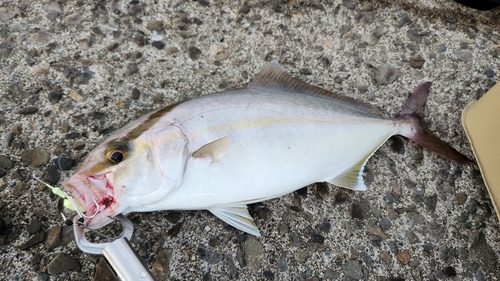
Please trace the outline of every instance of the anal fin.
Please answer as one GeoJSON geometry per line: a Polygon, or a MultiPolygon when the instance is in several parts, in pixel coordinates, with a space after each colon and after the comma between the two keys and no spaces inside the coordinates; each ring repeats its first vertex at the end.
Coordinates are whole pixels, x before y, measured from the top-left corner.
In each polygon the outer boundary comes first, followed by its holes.
{"type": "Polygon", "coordinates": [[[367,188],[365,184],[362,176],[364,167],[369,157],[363,159],[339,175],[332,179],[327,181],[328,182],[337,186],[352,189],[352,190],[365,191],[367,188]]]}
{"type": "Polygon", "coordinates": [[[251,216],[248,212],[247,206],[243,204],[228,204],[226,205],[221,205],[212,207],[208,209],[211,213],[230,225],[238,229],[258,237],[261,235],[251,216]]]}
{"type": "Polygon", "coordinates": [[[373,151],[349,168],[343,172],[332,179],[326,181],[337,186],[359,191],[365,191],[367,188],[364,182],[363,175],[363,171],[366,164],[368,160],[378,149],[386,140],[384,140],[381,144],[376,147],[373,151]]]}

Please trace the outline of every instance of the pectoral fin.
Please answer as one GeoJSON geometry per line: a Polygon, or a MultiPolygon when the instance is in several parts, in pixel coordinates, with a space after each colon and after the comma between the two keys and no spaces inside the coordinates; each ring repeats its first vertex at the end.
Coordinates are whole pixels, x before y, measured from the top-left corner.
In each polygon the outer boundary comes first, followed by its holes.
{"type": "Polygon", "coordinates": [[[260,236],[260,233],[252,218],[249,213],[246,205],[238,204],[231,204],[229,205],[222,205],[213,207],[208,209],[210,212],[225,222],[234,227],[248,233],[258,237],[260,236]]]}
{"type": "Polygon", "coordinates": [[[212,163],[213,162],[217,162],[224,156],[228,149],[230,144],[230,136],[226,136],[226,137],[221,138],[211,142],[203,146],[196,151],[192,153],[193,158],[194,157],[209,157],[212,163]]]}

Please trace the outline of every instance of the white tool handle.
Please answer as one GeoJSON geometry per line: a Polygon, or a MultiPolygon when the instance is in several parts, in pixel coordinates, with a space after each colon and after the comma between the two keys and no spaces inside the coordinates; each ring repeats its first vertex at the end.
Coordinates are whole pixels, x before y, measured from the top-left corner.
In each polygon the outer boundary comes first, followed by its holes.
{"type": "Polygon", "coordinates": [[[132,249],[128,241],[123,236],[108,245],[102,252],[102,253],[120,280],[125,281],[150,281],[148,280],[154,281],[149,270],[142,263],[137,255],[132,249]]]}

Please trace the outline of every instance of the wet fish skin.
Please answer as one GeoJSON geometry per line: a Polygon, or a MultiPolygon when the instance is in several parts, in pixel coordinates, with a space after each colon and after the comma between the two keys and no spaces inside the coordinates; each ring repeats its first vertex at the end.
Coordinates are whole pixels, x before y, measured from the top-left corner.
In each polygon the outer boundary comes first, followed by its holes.
{"type": "Polygon", "coordinates": [[[355,190],[366,190],[362,177],[364,165],[371,155],[392,135],[402,135],[443,156],[461,163],[472,164],[470,160],[434,136],[419,120],[429,91],[430,83],[424,83],[413,92],[397,118],[385,118],[376,108],[353,99],[337,95],[299,80],[287,74],[277,62],[270,62],[249,84],[247,88],[208,95],[171,105],[141,117],[116,132],[92,151],[75,174],[63,183],[92,215],[98,208],[100,213],[85,222],[90,228],[98,228],[110,222],[110,218],[121,213],[153,211],[175,209],[205,209],[235,227],[254,235],[261,235],[247,210],[247,204],[263,201],[289,193],[312,183],[323,181],[355,190]],[[98,202],[99,208],[94,205],[92,197],[98,202]]]}

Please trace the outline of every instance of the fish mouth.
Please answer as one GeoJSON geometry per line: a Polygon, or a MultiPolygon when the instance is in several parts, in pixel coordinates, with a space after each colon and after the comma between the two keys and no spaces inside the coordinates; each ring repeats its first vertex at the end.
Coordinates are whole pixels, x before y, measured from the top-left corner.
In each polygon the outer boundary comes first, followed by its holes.
{"type": "Polygon", "coordinates": [[[98,228],[109,223],[112,219],[114,208],[109,208],[116,202],[114,196],[114,189],[108,178],[108,172],[96,175],[83,176],[79,175],[75,175],[62,184],[71,192],[67,198],[73,205],[80,218],[78,222],[90,228],[98,228]]]}

